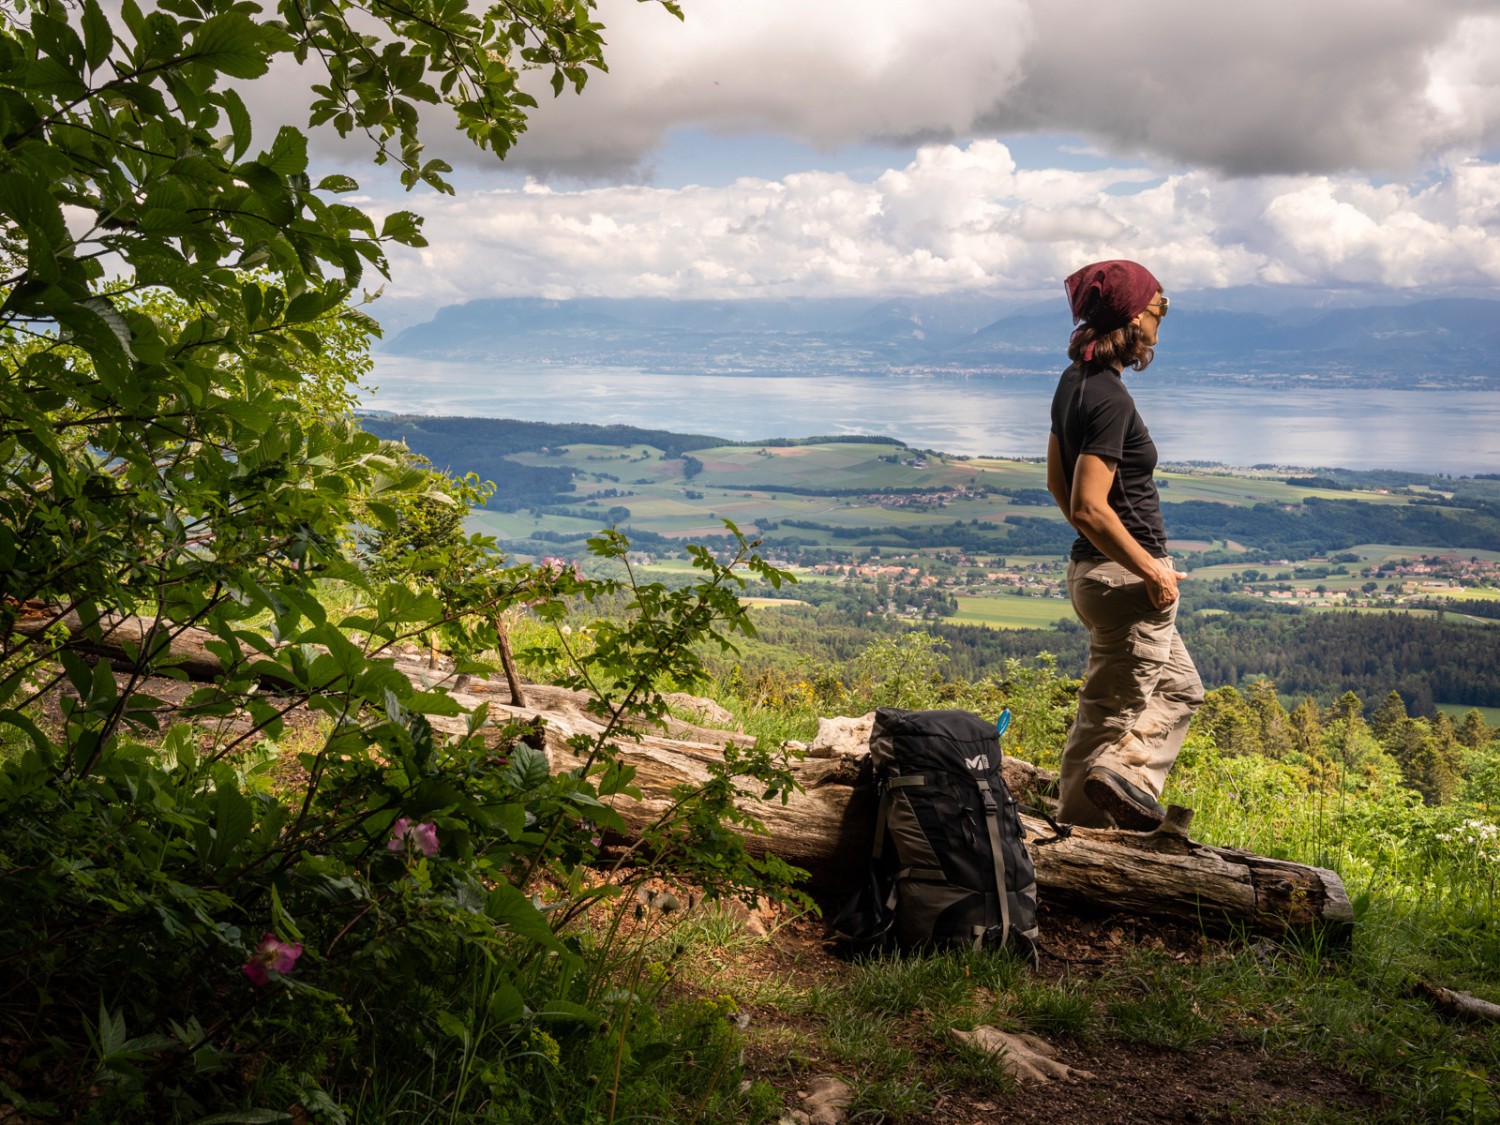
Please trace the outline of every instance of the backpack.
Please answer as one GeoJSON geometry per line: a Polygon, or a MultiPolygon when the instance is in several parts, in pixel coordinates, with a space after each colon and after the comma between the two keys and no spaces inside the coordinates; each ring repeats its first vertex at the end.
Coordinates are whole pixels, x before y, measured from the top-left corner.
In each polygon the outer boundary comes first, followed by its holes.
{"type": "Polygon", "coordinates": [[[1038,935],[1035,876],[1016,802],[1002,781],[1000,737],[1010,722],[1007,709],[995,725],[962,710],[913,711],[882,707],[876,711],[870,742],[870,759],[879,800],[869,872],[831,923],[836,950],[848,955],[970,947],[975,949],[1006,947],[1035,960],[1038,935]]]}

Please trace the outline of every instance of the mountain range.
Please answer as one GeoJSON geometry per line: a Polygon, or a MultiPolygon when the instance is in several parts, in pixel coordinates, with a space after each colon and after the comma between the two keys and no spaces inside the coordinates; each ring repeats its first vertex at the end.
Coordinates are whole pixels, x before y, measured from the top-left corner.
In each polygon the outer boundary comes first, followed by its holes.
{"type": "MultiPolygon", "coordinates": [[[[666,373],[762,375],[948,373],[996,376],[1055,372],[1062,364],[1070,323],[1061,299],[1019,305],[998,316],[995,298],[960,294],[872,301],[860,299],[703,301],[698,300],[491,298],[441,308],[431,320],[404,329],[384,347],[390,354],[496,364],[614,366],[666,373]]],[[[1155,361],[1157,375],[1197,378],[1301,381],[1314,378],[1343,385],[1500,389],[1500,300],[1454,297],[1350,308],[1285,307],[1267,312],[1214,304],[1206,294],[1187,294],[1174,301],[1155,361]]]]}

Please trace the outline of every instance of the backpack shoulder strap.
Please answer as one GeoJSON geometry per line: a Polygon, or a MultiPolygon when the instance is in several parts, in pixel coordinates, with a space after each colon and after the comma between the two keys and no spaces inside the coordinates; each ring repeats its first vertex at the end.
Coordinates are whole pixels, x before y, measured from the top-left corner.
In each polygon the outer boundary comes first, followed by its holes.
{"type": "MultiPolygon", "coordinates": [[[[1001,927],[1000,944],[1004,944],[1008,939],[1011,927],[1009,900],[1006,885],[1005,862],[1000,829],[998,804],[987,780],[983,778],[976,778],[983,802],[993,860],[1001,917],[1001,927]]],[[[975,940],[977,949],[982,938],[982,934],[975,940]]]]}
{"type": "Polygon", "coordinates": [[[881,783],[879,804],[872,848],[872,858],[878,860],[882,857],[886,832],[890,811],[894,798],[893,789],[902,787],[925,786],[928,782],[925,774],[889,776],[881,783]]]}

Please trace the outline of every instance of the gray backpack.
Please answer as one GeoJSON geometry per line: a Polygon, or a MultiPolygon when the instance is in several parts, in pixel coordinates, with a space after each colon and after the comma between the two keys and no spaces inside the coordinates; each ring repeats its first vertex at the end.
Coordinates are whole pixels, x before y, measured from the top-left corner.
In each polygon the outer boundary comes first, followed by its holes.
{"type": "Polygon", "coordinates": [[[1006,947],[1035,959],[1038,934],[1034,866],[1025,845],[1018,805],[1002,781],[1000,736],[1010,721],[1007,710],[995,725],[962,710],[913,711],[882,707],[876,713],[870,742],[871,761],[880,799],[868,878],[832,920],[836,949],[851,955],[897,950],[1006,947]]]}

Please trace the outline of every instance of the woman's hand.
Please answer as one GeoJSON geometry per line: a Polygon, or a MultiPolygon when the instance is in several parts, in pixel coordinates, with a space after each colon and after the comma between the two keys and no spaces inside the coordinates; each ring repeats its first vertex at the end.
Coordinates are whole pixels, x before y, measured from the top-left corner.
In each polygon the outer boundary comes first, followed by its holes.
{"type": "Polygon", "coordinates": [[[1177,583],[1187,575],[1176,570],[1170,560],[1154,558],[1135,540],[1109,505],[1108,497],[1117,472],[1117,462],[1092,454],[1081,454],[1076,461],[1069,508],[1065,510],[1074,526],[1106,557],[1122,565],[1145,581],[1150,599],[1155,608],[1164,609],[1178,599],[1177,583]]]}
{"type": "Polygon", "coordinates": [[[1185,572],[1177,571],[1170,559],[1157,560],[1158,565],[1150,569],[1144,577],[1148,593],[1153,606],[1158,609],[1163,609],[1177,601],[1179,596],[1178,582],[1187,577],[1185,572]]]}

